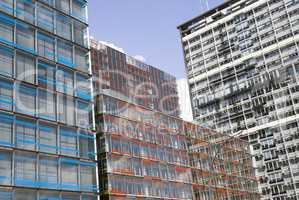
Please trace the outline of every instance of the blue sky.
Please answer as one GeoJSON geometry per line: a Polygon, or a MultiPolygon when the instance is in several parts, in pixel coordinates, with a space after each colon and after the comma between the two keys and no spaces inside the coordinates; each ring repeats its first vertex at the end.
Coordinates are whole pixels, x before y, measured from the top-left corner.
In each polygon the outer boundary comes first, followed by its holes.
{"type": "MultiPolygon", "coordinates": [[[[112,43],[119,47],[123,48],[125,52],[132,56],[141,55],[146,59],[146,63],[162,69],[174,75],[178,78],[185,78],[185,71],[179,33],[176,27],[185,21],[201,13],[206,7],[202,0],[89,0],[89,13],[90,33],[95,39],[112,43]]],[[[222,2],[220,0],[208,1],[211,8],[222,2]]]]}

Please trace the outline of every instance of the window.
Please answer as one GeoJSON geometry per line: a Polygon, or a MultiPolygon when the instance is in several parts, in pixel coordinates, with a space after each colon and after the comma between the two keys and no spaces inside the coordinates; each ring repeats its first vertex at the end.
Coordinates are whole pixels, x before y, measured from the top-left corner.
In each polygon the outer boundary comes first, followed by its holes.
{"type": "Polygon", "coordinates": [[[39,89],[38,96],[38,104],[39,108],[38,113],[41,118],[44,118],[50,120],[56,120],[56,99],[54,94],[50,92],[44,91],[46,90],[39,89]]]}
{"type": "Polygon", "coordinates": [[[51,37],[41,33],[38,33],[37,36],[37,45],[38,55],[42,56],[43,57],[47,58],[51,60],[54,60],[55,58],[55,39],[51,37]]]}
{"type": "Polygon", "coordinates": [[[1,79],[0,80],[0,109],[11,110],[12,110],[13,104],[13,84],[12,82],[1,79]]]}
{"type": "Polygon", "coordinates": [[[66,13],[69,13],[70,11],[70,0],[58,0],[60,1],[56,1],[56,5],[57,9],[58,9],[66,13]]]}
{"type": "Polygon", "coordinates": [[[17,17],[21,19],[31,23],[33,24],[35,20],[35,2],[32,0],[17,0],[16,3],[16,11],[17,17]]]}
{"type": "Polygon", "coordinates": [[[35,66],[35,60],[31,57],[24,54],[17,53],[16,64],[16,78],[19,80],[25,81],[31,83],[35,83],[35,73],[36,75],[35,66]]]}
{"type": "MultiPolygon", "coordinates": [[[[80,200],[80,196],[75,194],[69,193],[62,193],[62,199],[65,200],[80,200]]],[[[84,200],[86,199],[81,199],[84,200]]]]}
{"type": "Polygon", "coordinates": [[[58,115],[59,121],[70,125],[74,125],[75,121],[75,110],[74,99],[70,97],[67,97],[63,95],[58,95],[58,115]]]}
{"type": "Polygon", "coordinates": [[[15,23],[13,19],[5,15],[1,14],[0,15],[0,41],[10,45],[13,45],[14,26],[14,22],[15,23]]]}
{"type": "Polygon", "coordinates": [[[77,73],[76,78],[77,79],[76,84],[76,96],[86,100],[91,100],[91,82],[89,77],[81,74],[77,73]]]}
{"type": "Polygon", "coordinates": [[[114,153],[120,153],[122,152],[121,148],[121,144],[120,140],[112,138],[111,139],[109,142],[111,142],[110,146],[109,144],[110,150],[113,154],[114,153]]]}
{"type": "Polygon", "coordinates": [[[82,200],[97,200],[97,197],[96,196],[86,195],[82,195],[82,200]]]}
{"type": "Polygon", "coordinates": [[[86,103],[82,101],[77,101],[77,126],[84,128],[91,128],[92,126],[92,124],[90,124],[90,115],[89,115],[91,111],[91,107],[89,103],[86,103]]]}
{"type": "Polygon", "coordinates": [[[40,87],[47,89],[54,90],[55,80],[55,66],[47,63],[45,62],[39,61],[38,64],[38,83],[40,87]]]}
{"type": "Polygon", "coordinates": [[[0,3],[0,10],[7,13],[12,14],[13,12],[13,0],[2,0],[0,3]]]}
{"type": "Polygon", "coordinates": [[[36,138],[36,126],[35,121],[27,119],[21,118],[17,118],[15,125],[15,139],[16,147],[25,149],[34,150],[35,150],[36,138]]]}
{"type": "Polygon", "coordinates": [[[77,134],[76,130],[72,129],[62,128],[60,130],[60,144],[61,154],[71,156],[76,156],[78,155],[77,142],[77,134]]]}
{"type": "Polygon", "coordinates": [[[93,132],[81,131],[80,132],[79,138],[80,152],[80,157],[94,159],[95,155],[95,151],[94,146],[95,136],[93,132]]]}
{"type": "Polygon", "coordinates": [[[17,47],[22,49],[31,53],[35,53],[34,42],[35,37],[34,30],[31,26],[25,24],[20,22],[18,22],[16,26],[16,39],[17,47]]]}
{"type": "Polygon", "coordinates": [[[88,52],[82,49],[78,48],[76,48],[75,51],[75,59],[76,67],[85,72],[89,72],[88,57],[88,52]]]}
{"type": "Polygon", "coordinates": [[[77,190],[78,188],[78,161],[71,159],[62,158],[60,159],[61,165],[61,185],[62,189],[73,190],[77,190]]]}
{"type": "Polygon", "coordinates": [[[61,199],[59,193],[57,192],[41,191],[40,190],[39,196],[39,200],[59,200],[61,199]]]}
{"type": "Polygon", "coordinates": [[[39,161],[39,183],[41,187],[51,188],[53,189],[58,188],[58,163],[57,158],[53,157],[45,156],[40,156],[39,161]]]}
{"type": "Polygon", "coordinates": [[[57,132],[56,128],[50,125],[44,124],[45,123],[40,123],[39,126],[39,150],[43,152],[50,153],[57,153],[58,146],[57,143],[57,132]]]}
{"type": "Polygon", "coordinates": [[[78,22],[75,22],[74,25],[74,41],[79,44],[83,46],[87,46],[87,26],[82,23],[78,22]]]}
{"type": "Polygon", "coordinates": [[[8,188],[0,188],[0,200],[12,200],[13,192],[12,194],[12,189],[8,188]]]}
{"type": "Polygon", "coordinates": [[[81,162],[80,165],[80,176],[81,184],[80,182],[81,190],[86,191],[96,191],[97,187],[96,186],[96,172],[95,174],[96,165],[95,163],[85,162],[81,162]]]}
{"type": "Polygon", "coordinates": [[[73,56],[72,58],[73,49],[72,45],[66,42],[60,40],[60,41],[57,42],[57,50],[58,62],[59,62],[66,65],[70,67],[74,67],[73,62],[73,56]]]}
{"type": "MultiPolygon", "coordinates": [[[[10,185],[11,184],[12,170],[12,157],[10,152],[0,150],[0,184],[10,185]]],[[[1,193],[0,195],[0,200],[1,198],[1,193]]]]}
{"type": "Polygon", "coordinates": [[[142,167],[140,159],[134,159],[136,158],[132,159],[132,164],[133,174],[137,176],[142,176],[142,167]]]}
{"type": "Polygon", "coordinates": [[[54,6],[54,0],[38,0],[52,6],[54,6]]]}
{"type": "Polygon", "coordinates": [[[35,88],[23,85],[17,85],[16,92],[16,110],[25,114],[31,115],[35,115],[36,99],[35,100],[36,94],[36,90],[35,88]]]}
{"type": "Polygon", "coordinates": [[[0,74],[11,77],[13,73],[13,67],[14,51],[12,49],[0,46],[0,66],[1,66],[0,70],[0,74]]]}
{"type": "MultiPolygon", "coordinates": [[[[15,157],[15,169],[14,167],[15,173],[15,181],[16,185],[20,185],[29,186],[35,185],[36,181],[36,154],[24,152],[16,152],[15,157]]],[[[24,200],[24,197],[26,197],[25,199],[31,200],[35,198],[32,198],[28,199],[27,197],[31,195],[29,194],[22,194],[24,195],[23,198],[20,197],[16,199],[23,200],[24,200]]]]}
{"type": "Polygon", "coordinates": [[[57,35],[58,35],[69,40],[71,40],[72,30],[72,23],[70,18],[64,15],[57,13],[56,16],[56,31],[57,35]]]}
{"type": "Polygon", "coordinates": [[[0,113],[0,145],[7,146],[12,146],[12,137],[13,121],[14,117],[12,115],[8,115],[3,113],[0,113]]]}
{"type": "Polygon", "coordinates": [[[30,190],[20,189],[16,189],[14,193],[14,200],[36,200],[36,197],[37,195],[35,190],[30,190]]]}
{"type": "Polygon", "coordinates": [[[72,3],[72,15],[78,19],[84,21],[86,21],[86,4],[85,0],[73,0],[72,3]]]}
{"type": "Polygon", "coordinates": [[[54,11],[51,9],[45,7],[40,4],[38,5],[37,14],[37,20],[38,26],[47,30],[51,32],[53,32],[54,28],[54,11]]]}
{"type": "Polygon", "coordinates": [[[71,95],[73,95],[74,83],[74,75],[72,71],[64,69],[65,68],[59,68],[56,75],[57,81],[57,91],[65,93],[71,95]]]}

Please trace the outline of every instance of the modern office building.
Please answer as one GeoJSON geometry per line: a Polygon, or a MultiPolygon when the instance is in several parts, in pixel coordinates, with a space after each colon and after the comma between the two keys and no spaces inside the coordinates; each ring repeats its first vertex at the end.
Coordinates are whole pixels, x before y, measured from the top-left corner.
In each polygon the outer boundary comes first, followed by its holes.
{"type": "Polygon", "coordinates": [[[95,99],[95,114],[97,130],[97,138],[99,161],[100,193],[103,200],[161,199],[177,200],[206,199],[234,199],[253,200],[259,199],[256,189],[257,185],[247,142],[208,130],[192,123],[188,123],[166,111],[161,113],[158,107],[152,106],[160,104],[159,100],[154,102],[159,93],[161,101],[169,95],[174,98],[169,98],[171,103],[166,103],[165,106],[176,105],[177,91],[171,84],[175,84],[175,79],[161,71],[139,61],[127,55],[93,40],[91,47],[92,68],[94,77],[95,99]],[[163,85],[166,76],[170,80],[172,91],[165,87],[154,87],[153,82],[163,85]],[[130,90],[138,88],[138,96],[130,90]],[[152,76],[157,80],[151,81],[152,76]],[[154,71],[155,75],[148,75],[154,71]]]}
{"type": "Polygon", "coordinates": [[[104,44],[95,40],[91,40],[91,44],[93,51],[91,52],[92,56],[93,73],[95,81],[100,84],[95,84],[95,93],[101,93],[113,95],[125,100],[131,102],[175,116],[179,116],[180,114],[176,81],[175,77],[154,67],[153,67],[138,60],[104,44]]]}
{"type": "Polygon", "coordinates": [[[181,35],[194,117],[201,123],[224,133],[241,135],[248,138],[252,145],[257,175],[260,179],[259,187],[264,200],[299,199],[299,194],[298,123],[299,106],[298,95],[299,87],[298,80],[299,64],[298,60],[299,2],[291,0],[230,0],[186,22],[178,27],[181,35]]]}
{"type": "Polygon", "coordinates": [[[94,123],[90,113],[93,106],[91,91],[91,72],[89,63],[88,30],[86,8],[87,2],[83,0],[0,0],[0,7],[0,142],[0,200],[41,200],[52,199],[85,200],[97,200],[97,194],[94,123]]]}

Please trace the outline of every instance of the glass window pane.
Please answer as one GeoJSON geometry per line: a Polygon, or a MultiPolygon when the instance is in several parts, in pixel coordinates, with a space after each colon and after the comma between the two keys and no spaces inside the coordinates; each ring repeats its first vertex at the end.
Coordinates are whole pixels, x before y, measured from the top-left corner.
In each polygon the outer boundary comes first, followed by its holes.
{"type": "Polygon", "coordinates": [[[39,61],[38,64],[38,85],[42,87],[43,88],[47,89],[54,90],[55,80],[55,66],[47,63],[45,62],[39,61]]]}
{"type": "Polygon", "coordinates": [[[61,154],[71,156],[76,156],[78,155],[77,138],[77,134],[76,130],[72,129],[62,128],[60,130],[60,144],[61,154]]]}
{"type": "Polygon", "coordinates": [[[12,146],[12,137],[13,119],[14,119],[12,115],[4,114],[5,113],[0,113],[0,145],[7,146],[12,146]]]}
{"type": "Polygon", "coordinates": [[[87,26],[84,24],[79,22],[75,22],[74,25],[74,38],[75,42],[83,46],[87,46],[88,45],[87,36],[87,26]]]}
{"type": "Polygon", "coordinates": [[[80,176],[81,184],[80,182],[81,190],[88,191],[96,191],[96,175],[95,171],[96,167],[95,163],[93,163],[81,162],[80,167],[80,176]]]}
{"type": "Polygon", "coordinates": [[[74,89],[74,75],[72,71],[63,68],[59,68],[56,74],[57,84],[57,91],[71,95],[73,95],[74,89]]]}
{"type": "MultiPolygon", "coordinates": [[[[36,181],[36,154],[24,152],[16,152],[15,157],[15,184],[17,185],[30,186],[35,185],[36,181]]],[[[16,199],[23,200],[25,199],[32,200],[32,198],[26,198],[31,195],[28,194],[24,195],[23,193],[23,198],[20,197],[16,199]]]]}
{"type": "Polygon", "coordinates": [[[76,96],[81,98],[85,100],[91,100],[91,81],[89,77],[81,74],[77,73],[76,78],[77,78],[76,87],[76,96]]]}
{"type": "Polygon", "coordinates": [[[65,200],[80,200],[80,196],[75,194],[71,194],[70,192],[70,194],[64,193],[62,193],[62,199],[65,200]]]}
{"type": "MultiPolygon", "coordinates": [[[[11,184],[12,176],[12,156],[10,152],[0,150],[0,184],[9,185],[11,184]]],[[[0,194],[0,198],[1,200],[1,196],[0,194]]]]}
{"type": "Polygon", "coordinates": [[[71,125],[75,125],[75,103],[74,98],[67,98],[66,101],[66,124],[71,125]]]}
{"type": "Polygon", "coordinates": [[[0,80],[0,109],[11,110],[12,110],[13,104],[13,84],[12,82],[1,79],[0,80]]]}
{"type": "Polygon", "coordinates": [[[39,89],[38,98],[38,115],[42,118],[44,118],[50,120],[56,120],[56,99],[54,94],[50,92],[44,91],[46,90],[39,89]]]}
{"type": "Polygon", "coordinates": [[[33,23],[34,23],[35,19],[35,2],[32,0],[16,0],[16,11],[17,17],[28,22],[33,23]]]}
{"type": "Polygon", "coordinates": [[[12,189],[8,188],[0,188],[0,200],[12,200],[13,194],[12,189]]]}
{"type": "Polygon", "coordinates": [[[36,197],[37,195],[35,190],[30,190],[20,189],[16,189],[14,193],[14,200],[36,200],[36,197]]]}
{"type": "Polygon", "coordinates": [[[86,1],[84,0],[73,0],[72,3],[72,15],[76,18],[80,20],[85,22],[86,20],[86,1]]]}
{"type": "Polygon", "coordinates": [[[70,0],[58,0],[60,1],[56,1],[56,8],[66,13],[69,13],[70,11],[70,0]]]}
{"type": "Polygon", "coordinates": [[[52,6],[54,6],[54,0],[38,0],[52,6]]]}
{"type": "Polygon", "coordinates": [[[59,193],[58,192],[44,191],[40,191],[39,196],[39,200],[62,200],[60,197],[59,193]]]}
{"type": "Polygon", "coordinates": [[[67,97],[63,95],[58,95],[58,117],[59,121],[65,123],[69,125],[74,125],[75,121],[75,110],[74,99],[69,97],[67,97]]]}
{"type": "Polygon", "coordinates": [[[17,53],[16,62],[16,78],[19,80],[25,81],[31,83],[35,83],[35,73],[36,75],[35,66],[35,60],[31,57],[24,54],[17,53]]]}
{"type": "Polygon", "coordinates": [[[51,37],[41,33],[38,33],[37,36],[37,45],[38,55],[42,56],[43,57],[47,58],[51,60],[54,60],[55,58],[55,42],[54,38],[51,37]]]}
{"type": "Polygon", "coordinates": [[[58,94],[58,111],[57,109],[58,116],[58,120],[61,122],[65,123],[66,121],[66,97],[64,95],[58,94]]]}
{"type": "Polygon", "coordinates": [[[5,47],[0,46],[0,66],[1,66],[0,70],[0,74],[11,77],[13,73],[13,64],[14,54],[13,50],[5,47]]]}
{"type": "Polygon", "coordinates": [[[85,72],[89,72],[88,56],[88,52],[82,49],[78,48],[76,48],[75,51],[75,59],[76,67],[85,72]]]}
{"type": "Polygon", "coordinates": [[[16,147],[26,149],[33,150],[35,149],[36,139],[36,122],[32,120],[20,118],[17,118],[15,125],[15,143],[16,147]]]}
{"type": "Polygon", "coordinates": [[[13,0],[2,0],[0,3],[0,10],[7,13],[12,14],[13,12],[13,0]]]}
{"type": "Polygon", "coordinates": [[[47,30],[51,32],[53,32],[54,28],[54,11],[51,9],[44,6],[40,4],[38,5],[37,14],[37,20],[38,26],[47,30]]]}
{"type": "Polygon", "coordinates": [[[89,103],[86,103],[82,101],[77,101],[77,126],[84,128],[91,128],[92,126],[92,124],[90,124],[90,117],[91,107],[89,103]]]}
{"type": "Polygon", "coordinates": [[[0,41],[10,45],[13,45],[14,26],[14,22],[15,23],[13,19],[5,15],[0,14],[0,15],[2,19],[0,21],[0,41]]]}
{"type": "Polygon", "coordinates": [[[92,195],[82,195],[82,200],[97,200],[97,197],[92,195]]]}
{"type": "Polygon", "coordinates": [[[70,44],[66,42],[59,40],[57,43],[57,50],[58,62],[59,62],[66,65],[70,67],[74,67],[73,60],[73,46],[70,44]]]}
{"type": "Polygon", "coordinates": [[[71,40],[71,38],[72,32],[71,34],[72,27],[72,23],[70,18],[64,15],[57,13],[56,16],[56,31],[57,35],[58,35],[69,40],[71,40]]]}
{"type": "Polygon", "coordinates": [[[50,157],[46,156],[40,156],[39,163],[39,183],[41,187],[49,188],[54,189],[54,188],[58,188],[58,163],[57,158],[50,157]]]}
{"type": "MultiPolygon", "coordinates": [[[[62,158],[60,159],[61,165],[61,183],[62,189],[71,190],[77,190],[78,188],[78,161],[71,159],[62,158]]],[[[63,197],[66,198],[68,197],[63,197]]],[[[72,197],[71,199],[73,199],[72,197]]]]}
{"type": "Polygon", "coordinates": [[[94,159],[95,155],[95,151],[94,146],[95,136],[93,132],[84,131],[80,131],[79,143],[80,147],[80,157],[94,159]]]}
{"type": "Polygon", "coordinates": [[[40,123],[39,126],[39,150],[44,152],[51,153],[57,153],[58,146],[57,143],[57,132],[56,128],[50,125],[44,124],[45,123],[40,123]]]}
{"type": "Polygon", "coordinates": [[[35,38],[34,29],[30,26],[23,23],[18,22],[16,26],[16,39],[17,47],[22,49],[31,53],[35,53],[35,49],[34,44],[35,46],[34,40],[35,38]]]}
{"type": "Polygon", "coordinates": [[[25,114],[31,115],[35,116],[36,99],[35,100],[36,94],[36,90],[35,88],[22,85],[17,85],[16,92],[16,110],[25,114]]]}

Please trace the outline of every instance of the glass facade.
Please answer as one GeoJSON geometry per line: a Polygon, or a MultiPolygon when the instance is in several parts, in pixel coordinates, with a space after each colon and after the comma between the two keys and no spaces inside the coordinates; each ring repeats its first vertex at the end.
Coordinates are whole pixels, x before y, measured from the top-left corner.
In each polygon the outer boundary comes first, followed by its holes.
{"type": "Polygon", "coordinates": [[[141,199],[147,200],[158,199],[185,200],[198,199],[255,200],[259,199],[256,189],[257,183],[254,173],[248,142],[212,131],[201,126],[186,122],[179,118],[175,117],[179,112],[169,112],[177,102],[177,91],[175,85],[175,78],[160,70],[145,64],[112,48],[92,40],[92,67],[94,78],[98,78],[102,81],[94,81],[95,95],[95,116],[97,131],[97,138],[98,166],[101,200],[128,200],[141,199]],[[160,99],[156,97],[166,97],[166,102],[160,99]],[[139,96],[133,91],[138,88],[139,96]],[[216,158],[218,150],[221,156],[216,158]],[[160,108],[157,104],[163,104],[160,108]]]}
{"type": "Polygon", "coordinates": [[[86,9],[87,3],[83,0],[18,0],[14,2],[10,0],[1,0],[0,5],[0,62],[1,66],[0,75],[0,185],[0,199],[10,200],[43,200],[48,199],[97,200],[96,164],[94,124],[91,116],[93,104],[91,96],[91,77],[89,65],[88,33],[86,19],[86,9]]]}
{"type": "Polygon", "coordinates": [[[260,180],[259,187],[263,200],[299,199],[298,168],[299,161],[297,157],[299,150],[298,146],[299,108],[298,94],[299,88],[298,75],[299,63],[298,59],[299,49],[298,35],[299,31],[298,15],[299,11],[299,2],[292,0],[263,0],[251,1],[239,0],[235,1],[228,1],[218,7],[179,26],[182,42],[194,116],[198,122],[221,132],[243,136],[251,142],[254,163],[257,168],[256,173],[260,180]]]}

